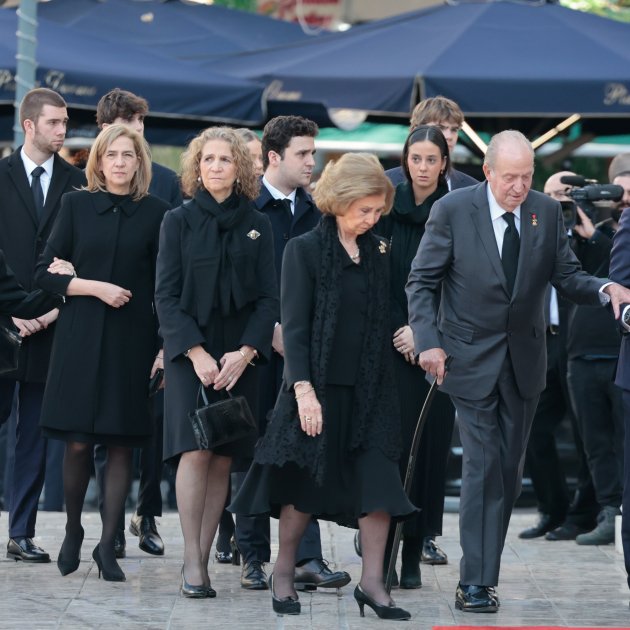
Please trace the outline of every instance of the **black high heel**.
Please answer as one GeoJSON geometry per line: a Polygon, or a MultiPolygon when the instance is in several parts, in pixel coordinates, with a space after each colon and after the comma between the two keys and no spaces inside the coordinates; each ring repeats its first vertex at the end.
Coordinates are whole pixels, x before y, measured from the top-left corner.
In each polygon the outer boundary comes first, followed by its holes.
{"type": "Polygon", "coordinates": [[[280,615],[297,615],[301,613],[301,605],[298,598],[288,597],[280,599],[276,597],[273,586],[273,574],[269,576],[268,583],[272,598],[272,607],[274,612],[280,615]]]}
{"type": "Polygon", "coordinates": [[[117,570],[111,571],[105,568],[100,554],[100,543],[93,549],[92,556],[98,568],[98,577],[101,578],[101,573],[104,580],[120,582],[126,581],[126,577],[123,571],[118,566],[117,570]]]}
{"type": "Polygon", "coordinates": [[[62,544],[57,561],[58,568],[62,576],[65,576],[77,570],[80,564],[80,557],[81,547],[84,537],[84,531],[81,526],[77,553],[75,557],[67,557],[63,555],[64,546],[68,537],[67,532],[62,544]]]}
{"type": "Polygon", "coordinates": [[[354,597],[359,607],[361,617],[365,617],[364,610],[364,606],[367,605],[371,608],[379,618],[390,620],[407,620],[411,618],[410,612],[396,606],[392,603],[388,605],[379,604],[364,592],[358,584],[354,591],[354,597]]]}
{"type": "Polygon", "coordinates": [[[203,585],[193,585],[188,583],[185,578],[184,571],[184,566],[182,566],[181,573],[182,582],[181,585],[181,592],[183,597],[190,598],[197,598],[216,597],[216,591],[209,586],[203,585]]]}
{"type": "Polygon", "coordinates": [[[237,566],[241,566],[241,555],[235,540],[235,536],[231,536],[230,543],[232,558],[232,565],[237,566]]]}

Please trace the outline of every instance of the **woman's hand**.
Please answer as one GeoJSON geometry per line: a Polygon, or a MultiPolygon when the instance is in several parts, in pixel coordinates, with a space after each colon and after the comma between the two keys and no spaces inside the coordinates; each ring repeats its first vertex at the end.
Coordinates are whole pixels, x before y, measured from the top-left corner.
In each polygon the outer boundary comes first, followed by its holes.
{"type": "Polygon", "coordinates": [[[225,353],[220,360],[221,371],[214,382],[214,389],[219,390],[225,388],[228,392],[233,388],[247,366],[246,358],[238,351],[225,353]]]}
{"type": "Polygon", "coordinates": [[[115,308],[119,308],[125,305],[131,299],[132,295],[131,291],[107,282],[99,282],[99,286],[95,296],[107,304],[115,308]]]}
{"type": "Polygon", "coordinates": [[[315,391],[311,390],[306,393],[300,394],[296,392],[298,408],[299,416],[302,430],[308,435],[312,437],[321,434],[323,427],[323,420],[321,406],[317,398],[315,391]]]}
{"type": "Polygon", "coordinates": [[[70,275],[76,277],[76,273],[74,268],[71,262],[60,259],[55,256],[53,262],[49,266],[47,270],[50,273],[62,275],[70,275]]]}
{"type": "Polygon", "coordinates": [[[396,331],[393,336],[393,344],[397,351],[401,353],[404,356],[405,360],[415,366],[415,356],[413,334],[409,325],[405,325],[396,331]]]}
{"type": "Polygon", "coordinates": [[[197,376],[204,386],[207,387],[215,382],[219,374],[219,367],[215,359],[200,345],[193,347],[188,356],[193,364],[193,367],[197,376]]]}

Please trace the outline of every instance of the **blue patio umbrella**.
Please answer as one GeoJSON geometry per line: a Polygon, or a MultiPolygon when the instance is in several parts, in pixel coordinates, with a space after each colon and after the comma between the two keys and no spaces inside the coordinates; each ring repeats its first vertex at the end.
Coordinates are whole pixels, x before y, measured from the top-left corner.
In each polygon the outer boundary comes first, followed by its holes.
{"type": "Polygon", "coordinates": [[[627,122],[619,119],[630,116],[630,25],[550,4],[517,3],[498,1],[442,5],[374,22],[339,33],[254,54],[237,54],[221,62],[222,71],[241,77],[264,82],[267,86],[267,100],[270,115],[278,107],[300,111],[301,107],[349,108],[364,111],[370,115],[407,118],[419,99],[440,94],[455,99],[469,118],[498,120],[502,117],[540,119],[564,118],[576,113],[584,118],[611,119],[627,129],[627,122]]]}

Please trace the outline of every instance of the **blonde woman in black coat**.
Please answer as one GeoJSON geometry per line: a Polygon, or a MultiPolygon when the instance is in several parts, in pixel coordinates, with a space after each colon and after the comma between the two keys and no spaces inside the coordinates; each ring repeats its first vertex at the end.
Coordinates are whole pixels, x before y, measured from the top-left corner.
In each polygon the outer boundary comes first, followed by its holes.
{"type": "Polygon", "coordinates": [[[225,397],[224,389],[246,397],[256,418],[258,375],[255,364],[269,359],[274,325],[279,315],[271,226],[268,218],[255,210],[251,202],[258,194],[259,185],[246,144],[233,130],[223,127],[208,128],[192,141],[182,158],[182,186],[192,200],[167,213],[162,226],[157,269],[156,303],[165,350],[165,376],[164,459],[178,462],[176,493],[184,541],[184,559],[181,578],[182,595],[186,597],[216,597],[207,572],[212,543],[225,502],[232,457],[252,457],[254,440],[225,445],[212,451],[198,449],[188,417],[189,413],[200,405],[199,392],[201,383],[212,401],[225,397]]]}
{"type": "Polygon", "coordinates": [[[124,581],[125,575],[115,559],[114,538],[130,483],[133,446],[141,446],[150,438],[152,431],[147,402],[149,377],[161,364],[153,302],[155,269],[160,223],[168,204],[147,194],[151,171],[151,161],[146,143],[137,133],[121,125],[114,125],[102,131],[94,142],[86,168],[87,188],[65,195],[54,227],[36,271],[36,279],[42,288],[66,297],[66,302],[60,311],[52,352],[41,417],[43,435],[66,441],[64,461],[64,493],[67,513],[66,534],[57,563],[62,576],[75,571],[79,566],[83,529],[81,525],[81,511],[92,467],[94,443],[108,446],[101,538],[92,555],[105,580],[124,581]],[[73,265],[77,276],[69,275],[65,260],[73,265]]]}

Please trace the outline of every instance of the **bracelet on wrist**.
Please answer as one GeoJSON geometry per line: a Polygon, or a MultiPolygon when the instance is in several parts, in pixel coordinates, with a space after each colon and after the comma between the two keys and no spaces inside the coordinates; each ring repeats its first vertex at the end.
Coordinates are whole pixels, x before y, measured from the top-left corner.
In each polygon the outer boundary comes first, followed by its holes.
{"type": "Polygon", "coordinates": [[[296,393],[295,398],[297,400],[302,397],[309,393],[314,391],[314,389],[315,388],[311,387],[310,388],[304,391],[299,392],[301,393],[296,393]]]}
{"type": "Polygon", "coordinates": [[[253,359],[256,355],[256,352],[252,357],[252,359],[248,359],[244,352],[243,353],[242,349],[239,349],[238,351],[241,355],[247,364],[253,367],[256,365],[253,363],[253,359]]]}

